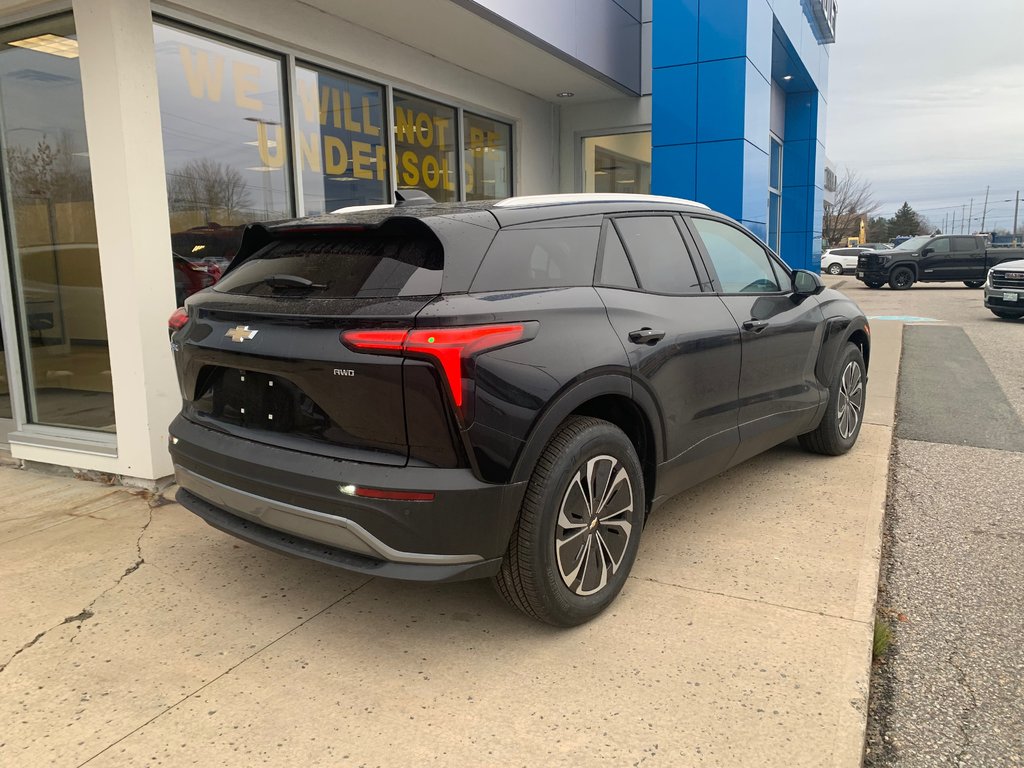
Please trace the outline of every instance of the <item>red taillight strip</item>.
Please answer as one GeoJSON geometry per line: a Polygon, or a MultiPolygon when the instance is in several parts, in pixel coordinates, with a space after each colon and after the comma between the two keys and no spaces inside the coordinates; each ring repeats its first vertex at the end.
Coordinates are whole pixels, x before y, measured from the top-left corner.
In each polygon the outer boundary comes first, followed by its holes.
{"type": "Polygon", "coordinates": [[[356,487],[353,495],[359,497],[384,500],[409,501],[422,502],[429,501],[433,501],[435,497],[435,493],[423,492],[395,491],[369,488],[360,487],[356,487]]]}
{"type": "Polygon", "coordinates": [[[440,367],[448,384],[456,406],[462,406],[463,400],[461,360],[483,351],[493,349],[523,340],[528,333],[525,323],[466,327],[403,330],[362,330],[346,331],[341,334],[341,341],[354,350],[364,352],[395,353],[426,357],[436,362],[440,367]]]}
{"type": "Polygon", "coordinates": [[[174,331],[180,330],[189,320],[187,309],[184,307],[179,307],[173,312],[168,321],[168,326],[169,330],[174,331]]]}

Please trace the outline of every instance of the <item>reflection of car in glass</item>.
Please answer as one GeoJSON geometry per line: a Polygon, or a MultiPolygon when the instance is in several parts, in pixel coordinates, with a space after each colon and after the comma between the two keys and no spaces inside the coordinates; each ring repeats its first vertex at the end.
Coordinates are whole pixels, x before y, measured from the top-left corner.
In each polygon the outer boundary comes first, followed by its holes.
{"type": "Polygon", "coordinates": [[[821,271],[833,275],[838,275],[855,272],[857,265],[858,256],[870,249],[865,247],[858,246],[832,249],[825,252],[821,258],[821,271]]]}
{"type": "Polygon", "coordinates": [[[198,260],[215,264],[223,270],[233,257],[240,242],[244,226],[222,226],[216,223],[211,223],[171,234],[172,251],[189,260],[198,260]]]}
{"type": "Polygon", "coordinates": [[[1006,319],[1024,319],[1024,260],[1016,260],[1002,263],[989,270],[984,287],[984,305],[998,317],[1006,319]]]}
{"type": "Polygon", "coordinates": [[[186,298],[205,288],[212,286],[220,279],[222,271],[219,265],[209,261],[194,259],[187,259],[177,254],[172,254],[173,259],[176,299],[178,306],[182,305],[186,298]]]}
{"type": "Polygon", "coordinates": [[[169,432],[181,503],[213,526],[253,543],[371,575],[426,582],[492,577],[506,601],[534,618],[565,627],[586,621],[610,605],[629,575],[648,513],[679,492],[794,436],[811,452],[835,455],[848,451],[858,438],[865,399],[869,338],[867,319],[855,304],[810,272],[790,270],[742,226],[700,205],[668,198],[606,194],[516,198],[496,203],[405,206],[250,227],[234,261],[216,286],[193,297],[170,320],[183,405],[169,432]]]}

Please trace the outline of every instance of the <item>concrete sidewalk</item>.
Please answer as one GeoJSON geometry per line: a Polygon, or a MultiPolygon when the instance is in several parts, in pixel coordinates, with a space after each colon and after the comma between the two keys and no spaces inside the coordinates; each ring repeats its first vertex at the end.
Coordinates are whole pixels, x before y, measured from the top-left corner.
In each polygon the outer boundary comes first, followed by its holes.
{"type": "Polygon", "coordinates": [[[504,607],[486,582],[430,586],[373,580],[257,549],[216,532],[176,505],[91,483],[0,467],[0,764],[7,766],[241,765],[583,765],[860,766],[863,746],[875,596],[901,338],[900,324],[875,322],[866,423],[855,451],[840,459],[812,456],[785,444],[681,496],[651,519],[633,576],[611,611],[588,625],[568,631],[543,627],[504,607]]]}

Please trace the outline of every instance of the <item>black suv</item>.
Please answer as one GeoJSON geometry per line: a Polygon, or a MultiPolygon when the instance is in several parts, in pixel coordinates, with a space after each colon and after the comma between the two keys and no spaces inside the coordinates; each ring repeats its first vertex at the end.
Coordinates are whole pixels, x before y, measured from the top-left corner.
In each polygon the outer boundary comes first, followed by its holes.
{"type": "Polygon", "coordinates": [[[170,324],[184,408],[169,429],[181,503],[213,526],[256,544],[368,574],[436,582],[492,576],[505,600],[533,617],[558,625],[580,624],[609,606],[631,571],[647,515],[673,495],[794,436],[815,453],[840,454],[852,448],[860,430],[870,341],[868,321],[856,305],[808,271],[792,272],[739,224],[698,204],[651,196],[559,195],[484,203],[400,206],[250,227],[220,283],[192,297],[170,324]]]}

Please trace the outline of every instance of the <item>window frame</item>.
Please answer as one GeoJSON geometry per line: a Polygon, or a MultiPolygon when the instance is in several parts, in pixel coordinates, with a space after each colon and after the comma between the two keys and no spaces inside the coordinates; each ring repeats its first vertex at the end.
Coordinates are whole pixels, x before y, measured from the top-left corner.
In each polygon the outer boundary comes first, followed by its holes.
{"type": "Polygon", "coordinates": [[[743,228],[727,218],[710,215],[690,214],[684,214],[682,218],[685,225],[689,229],[700,256],[710,277],[714,292],[721,296],[771,296],[792,295],[793,270],[774,254],[768,246],[743,228]],[[790,284],[788,288],[783,287],[778,291],[754,292],[731,292],[723,290],[722,284],[715,269],[714,264],[693,221],[698,219],[712,221],[732,228],[746,236],[764,252],[773,271],[777,270],[788,277],[790,284]]]}
{"type": "MultiPolygon", "coordinates": [[[[295,216],[300,219],[306,215],[300,169],[294,154],[298,148],[293,136],[297,121],[294,111],[295,69],[299,66],[326,69],[344,77],[350,77],[383,87],[388,136],[389,169],[388,204],[394,204],[398,180],[398,168],[395,157],[393,96],[395,89],[456,110],[456,150],[459,155],[465,142],[464,111],[511,126],[510,149],[510,198],[519,195],[521,118],[458,99],[418,84],[381,76],[380,72],[368,69],[352,62],[333,57],[327,53],[298,47],[226,21],[204,18],[194,12],[167,5],[162,2],[153,2],[151,23],[177,27],[186,32],[222,40],[225,44],[251,48],[268,56],[281,58],[283,62],[283,95],[287,120],[286,133],[291,144],[289,159],[293,170],[290,179],[295,216]]],[[[464,174],[458,173],[456,202],[465,202],[464,174]]],[[[29,19],[41,17],[37,14],[29,19]]]]}

